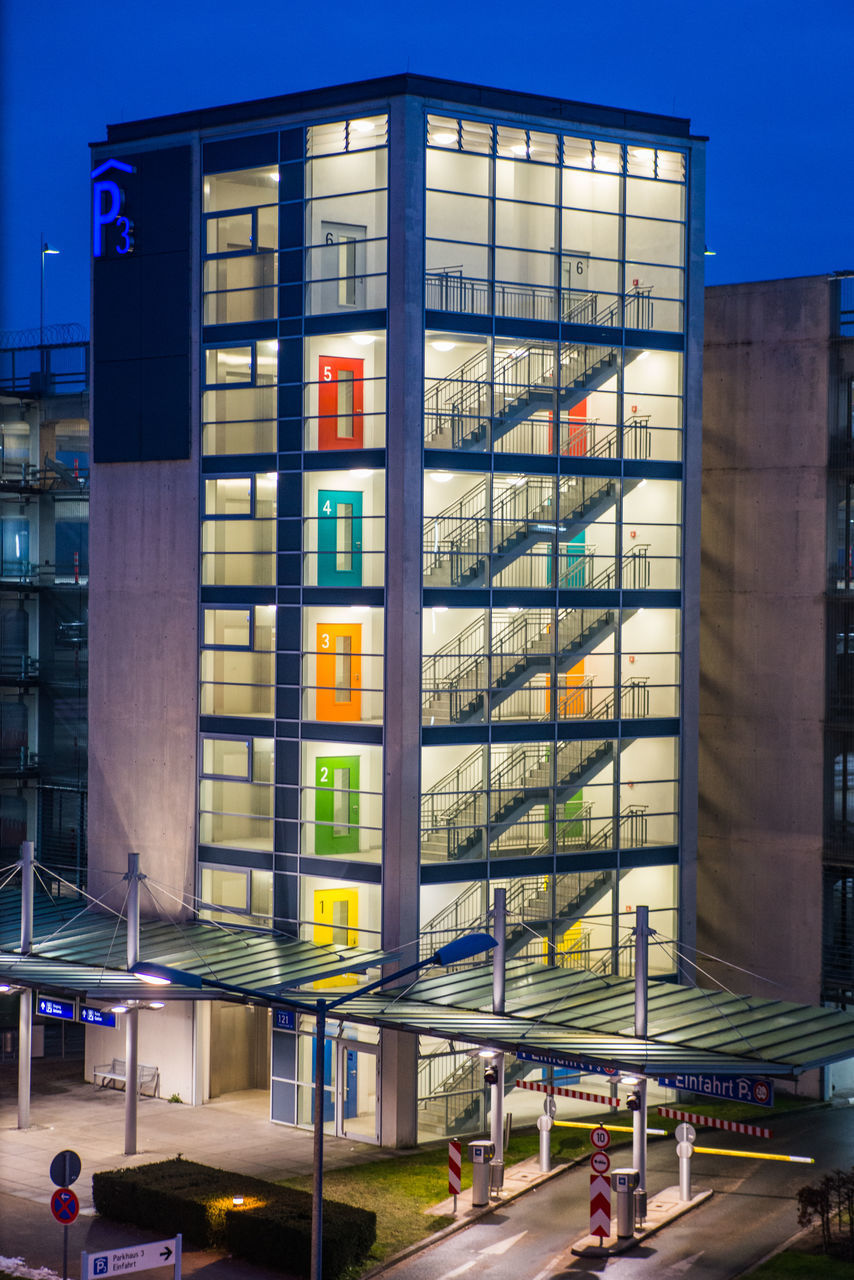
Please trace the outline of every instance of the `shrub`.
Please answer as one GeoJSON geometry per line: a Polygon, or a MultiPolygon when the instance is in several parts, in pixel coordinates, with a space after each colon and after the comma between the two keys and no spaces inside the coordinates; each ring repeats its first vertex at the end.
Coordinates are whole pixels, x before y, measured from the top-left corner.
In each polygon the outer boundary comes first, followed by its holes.
{"type": "MultiPolygon", "coordinates": [[[[306,1192],[280,1187],[272,1183],[178,1158],[137,1167],[96,1173],[93,1177],[93,1194],[96,1210],[103,1216],[171,1235],[181,1233],[188,1244],[223,1247],[250,1261],[282,1269],[282,1259],[288,1259],[288,1270],[297,1275],[309,1275],[312,1197],[306,1192]],[[243,1208],[233,1207],[233,1196],[244,1196],[243,1208]]],[[[376,1214],[366,1210],[324,1199],[323,1280],[336,1280],[348,1267],[366,1257],[376,1239],[376,1214]]]]}

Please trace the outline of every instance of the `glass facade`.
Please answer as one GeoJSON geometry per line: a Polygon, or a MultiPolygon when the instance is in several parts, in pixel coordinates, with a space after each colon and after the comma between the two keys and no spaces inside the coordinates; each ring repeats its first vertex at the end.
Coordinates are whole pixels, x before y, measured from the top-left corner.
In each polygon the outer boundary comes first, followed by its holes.
{"type": "MultiPolygon", "coordinates": [[[[422,951],[483,921],[495,886],[508,888],[514,920],[513,955],[616,972],[624,966],[622,913],[646,901],[663,936],[678,937],[684,640],[687,228],[690,147],[548,129],[542,120],[466,118],[421,103],[417,134],[395,101],[355,115],[295,124],[247,139],[245,167],[236,140],[203,146],[200,614],[199,893],[205,918],[349,945],[379,945],[394,912],[389,884],[422,930],[422,951]],[[401,838],[397,814],[408,815],[413,839],[401,838]],[[407,251],[418,273],[394,266],[407,251]],[[400,655],[400,618],[411,628],[400,655]]],[[[306,1123],[308,1033],[274,1044],[274,1115],[306,1123]]],[[[659,952],[654,970],[672,972],[673,953],[659,952]]]]}

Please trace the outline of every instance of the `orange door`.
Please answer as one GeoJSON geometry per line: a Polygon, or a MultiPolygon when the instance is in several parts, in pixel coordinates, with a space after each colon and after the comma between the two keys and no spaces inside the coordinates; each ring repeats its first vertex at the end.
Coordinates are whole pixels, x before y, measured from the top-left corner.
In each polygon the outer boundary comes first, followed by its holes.
{"type": "Polygon", "coordinates": [[[361,720],[361,624],[318,623],[316,628],[317,668],[316,719],[332,721],[361,720]]]}

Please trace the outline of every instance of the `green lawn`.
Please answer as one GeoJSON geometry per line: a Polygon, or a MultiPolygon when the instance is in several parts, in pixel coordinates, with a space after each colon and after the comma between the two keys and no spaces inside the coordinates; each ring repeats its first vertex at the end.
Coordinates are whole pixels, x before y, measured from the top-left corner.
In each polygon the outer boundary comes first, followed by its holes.
{"type": "Polygon", "coordinates": [[[796,1277],[803,1280],[850,1280],[854,1272],[854,1266],[851,1262],[830,1258],[822,1254],[810,1254],[791,1250],[778,1255],[755,1270],[749,1273],[751,1280],[791,1280],[796,1277]]]}

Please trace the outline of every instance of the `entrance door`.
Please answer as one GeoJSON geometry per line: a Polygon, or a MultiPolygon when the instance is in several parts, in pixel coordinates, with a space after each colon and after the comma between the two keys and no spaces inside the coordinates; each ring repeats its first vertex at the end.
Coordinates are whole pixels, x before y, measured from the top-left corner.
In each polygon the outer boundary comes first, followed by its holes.
{"type": "Polygon", "coordinates": [[[339,721],[357,721],[361,719],[361,624],[318,623],[316,627],[316,657],[317,681],[315,714],[318,720],[339,721]]]}
{"type": "Polygon", "coordinates": [[[377,1116],[378,1072],[379,1061],[377,1047],[350,1039],[342,1038],[337,1041],[336,1106],[336,1133],[340,1136],[371,1143],[379,1143],[379,1129],[377,1116]]]}
{"type": "MultiPolygon", "coordinates": [[[[332,888],[314,891],[314,919],[313,940],[316,946],[333,945],[354,947],[358,945],[358,889],[332,888]]],[[[342,975],[326,979],[319,979],[314,984],[315,988],[348,986],[357,984],[357,975],[342,975]]]]}
{"type": "Polygon", "coordinates": [[[320,356],[319,361],[318,405],[319,409],[318,440],[320,450],[337,449],[361,449],[363,445],[363,379],[364,359],[320,356]]]}
{"type": "MultiPolygon", "coordinates": [[[[315,852],[320,855],[333,856],[348,855],[359,851],[359,784],[360,756],[325,757],[316,759],[315,794],[315,852]]],[[[334,931],[347,931],[349,920],[349,900],[343,900],[331,908],[332,912],[329,922],[334,931]]],[[[341,941],[336,935],[331,941],[341,941]]]]}
{"type": "Polygon", "coordinates": [[[365,309],[365,247],[366,227],[325,221],[321,223],[323,250],[323,309],[328,312],[365,309]]]}
{"type": "Polygon", "coordinates": [[[317,581],[320,586],[358,587],[362,585],[362,511],[363,493],[359,491],[337,491],[321,489],[318,494],[318,558],[317,581]]]}

